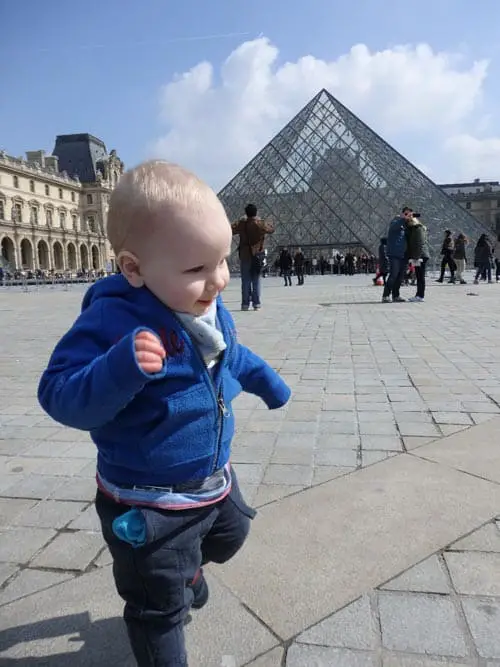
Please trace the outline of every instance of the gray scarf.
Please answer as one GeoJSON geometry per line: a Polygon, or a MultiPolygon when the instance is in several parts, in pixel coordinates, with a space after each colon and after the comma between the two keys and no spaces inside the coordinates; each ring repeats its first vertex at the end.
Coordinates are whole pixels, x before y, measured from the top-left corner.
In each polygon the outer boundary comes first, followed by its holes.
{"type": "Polygon", "coordinates": [[[175,313],[192,337],[197,345],[207,367],[211,368],[226,347],[223,335],[217,326],[217,305],[215,300],[211,305],[209,310],[203,316],[197,316],[186,313],[175,313]]]}

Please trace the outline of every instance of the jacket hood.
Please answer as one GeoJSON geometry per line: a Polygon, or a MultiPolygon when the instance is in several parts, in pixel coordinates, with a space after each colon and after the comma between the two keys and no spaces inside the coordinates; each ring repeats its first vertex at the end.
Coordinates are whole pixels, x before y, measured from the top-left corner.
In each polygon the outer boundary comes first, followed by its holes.
{"type": "Polygon", "coordinates": [[[99,280],[90,287],[86,293],[82,302],[82,310],[88,309],[97,299],[112,297],[117,298],[123,297],[132,291],[138,289],[131,286],[122,274],[118,274],[104,278],[99,280]]]}

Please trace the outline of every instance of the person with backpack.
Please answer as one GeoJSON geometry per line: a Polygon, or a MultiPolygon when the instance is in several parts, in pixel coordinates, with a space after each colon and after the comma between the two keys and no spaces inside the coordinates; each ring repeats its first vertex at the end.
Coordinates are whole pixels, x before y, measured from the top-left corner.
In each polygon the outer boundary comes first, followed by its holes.
{"type": "Polygon", "coordinates": [[[252,303],[254,310],[259,310],[261,306],[261,274],[264,263],[264,243],[266,235],[274,233],[274,223],[260,219],[257,208],[254,204],[248,204],[245,209],[245,215],[232,225],[233,235],[239,235],[240,239],[238,250],[240,262],[242,299],[241,300],[241,311],[248,311],[252,303]]]}
{"type": "Polygon", "coordinates": [[[479,277],[484,273],[486,274],[489,284],[493,283],[492,278],[491,266],[493,254],[492,247],[487,235],[484,232],[480,237],[475,248],[474,255],[476,270],[476,274],[474,282],[477,286],[479,282],[479,277]]]}
{"type": "Polygon", "coordinates": [[[443,284],[446,268],[448,265],[450,272],[450,283],[455,283],[455,276],[456,266],[453,255],[454,255],[454,244],[451,230],[446,230],[442,245],[441,252],[442,257],[441,266],[441,271],[440,278],[436,281],[443,284]]]}

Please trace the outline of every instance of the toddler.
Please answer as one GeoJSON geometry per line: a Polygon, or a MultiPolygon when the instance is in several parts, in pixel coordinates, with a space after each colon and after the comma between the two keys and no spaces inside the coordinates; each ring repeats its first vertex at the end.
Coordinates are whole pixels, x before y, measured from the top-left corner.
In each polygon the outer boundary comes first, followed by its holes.
{"type": "Polygon", "coordinates": [[[230,279],[226,260],[230,253],[232,232],[222,204],[210,188],[184,168],[161,161],[149,161],[125,173],[110,197],[107,231],[121,274],[98,281],[85,295],[80,316],[56,346],[39,384],[38,399],[48,414],[62,424],[89,432],[98,450],[96,508],[113,560],[113,573],[118,593],[125,601],[124,618],[138,667],[170,667],[187,665],[183,628],[190,608],[199,609],[208,601],[208,589],[201,566],[209,562],[222,563],[233,557],[245,541],[254,512],[243,499],[229,459],[235,422],[230,402],[243,390],[260,396],[271,410],[285,405],[291,390],[268,364],[237,341],[233,320],[220,296],[230,279]]]}

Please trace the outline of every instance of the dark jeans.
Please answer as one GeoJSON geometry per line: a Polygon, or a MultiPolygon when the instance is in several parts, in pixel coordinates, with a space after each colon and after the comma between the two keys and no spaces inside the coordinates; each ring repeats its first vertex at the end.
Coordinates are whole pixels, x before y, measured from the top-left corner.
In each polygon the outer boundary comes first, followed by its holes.
{"type": "Polygon", "coordinates": [[[251,302],[255,308],[261,305],[261,275],[252,268],[252,258],[240,260],[242,299],[241,304],[243,308],[248,308],[251,302]]]}
{"type": "Polygon", "coordinates": [[[489,262],[487,263],[481,263],[477,268],[475,279],[478,280],[483,273],[485,281],[487,277],[488,282],[491,282],[492,278],[491,263],[489,262]]]}
{"type": "Polygon", "coordinates": [[[303,285],[304,283],[304,271],[303,267],[296,267],[296,270],[295,270],[297,278],[298,283],[296,284],[300,285],[303,285]]]}
{"type": "Polygon", "coordinates": [[[499,281],[500,279],[500,261],[499,259],[495,259],[495,265],[496,269],[495,274],[496,280],[499,281]]]}
{"type": "Polygon", "coordinates": [[[426,269],[427,259],[423,259],[421,264],[419,266],[415,266],[415,274],[416,278],[417,286],[416,296],[419,297],[424,298],[425,294],[426,282],[426,269]]]}
{"type": "Polygon", "coordinates": [[[455,280],[454,279],[456,268],[456,264],[453,258],[452,253],[445,253],[442,258],[441,265],[441,272],[439,280],[441,282],[443,282],[446,268],[447,265],[449,267],[451,276],[450,277],[451,280],[455,280]]]}
{"type": "Polygon", "coordinates": [[[403,259],[393,257],[389,257],[389,275],[385,284],[383,294],[383,298],[389,297],[391,294],[393,298],[399,298],[400,294],[400,288],[405,274],[407,262],[403,259]]]}
{"type": "Polygon", "coordinates": [[[292,285],[291,278],[291,271],[287,270],[283,270],[282,274],[284,279],[284,285],[286,286],[290,286],[292,285]]]}
{"type": "Polygon", "coordinates": [[[141,507],[147,526],[147,540],[144,546],[135,548],[115,536],[112,529],[113,520],[130,509],[128,505],[118,504],[99,491],[96,498],[96,509],[100,519],[104,538],[113,557],[113,573],[118,594],[125,600],[124,617],[133,652],[139,667],[183,667],[188,665],[184,637],[184,624],[194,597],[190,585],[199,567],[208,562],[224,563],[234,556],[246,539],[254,512],[243,500],[234,471],[231,494],[218,503],[204,508],[172,511],[141,507]]]}

